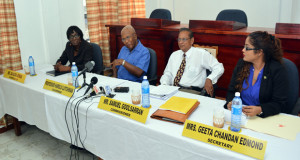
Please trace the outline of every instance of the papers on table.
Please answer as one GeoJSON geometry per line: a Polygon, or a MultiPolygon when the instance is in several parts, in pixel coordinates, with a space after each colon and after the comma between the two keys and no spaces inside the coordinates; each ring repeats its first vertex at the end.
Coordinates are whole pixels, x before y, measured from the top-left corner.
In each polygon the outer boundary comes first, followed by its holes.
{"type": "Polygon", "coordinates": [[[161,85],[157,86],[151,86],[150,91],[150,97],[165,100],[169,98],[174,95],[174,94],[178,92],[179,87],[173,86],[164,85],[161,85]]]}
{"type": "Polygon", "coordinates": [[[265,118],[256,117],[249,119],[247,123],[246,128],[251,129],[255,131],[272,135],[290,140],[295,140],[297,135],[300,131],[300,118],[296,116],[289,115],[281,113],[282,114],[272,116],[265,118]]]}
{"type": "Polygon", "coordinates": [[[185,114],[191,109],[198,100],[196,99],[192,99],[188,98],[180,97],[173,96],[165,103],[159,107],[159,109],[166,110],[168,110],[185,114]]]}

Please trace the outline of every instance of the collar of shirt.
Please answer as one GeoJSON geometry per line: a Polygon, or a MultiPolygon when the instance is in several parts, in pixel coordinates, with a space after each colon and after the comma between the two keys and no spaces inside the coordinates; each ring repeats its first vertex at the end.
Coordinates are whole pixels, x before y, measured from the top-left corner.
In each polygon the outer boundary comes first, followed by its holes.
{"type": "MultiPolygon", "coordinates": [[[[186,57],[187,60],[191,55],[193,51],[193,48],[195,47],[191,47],[186,53],[185,51],[186,57]]],[[[181,50],[180,49],[182,57],[183,59],[183,55],[185,53],[181,50]]]]}

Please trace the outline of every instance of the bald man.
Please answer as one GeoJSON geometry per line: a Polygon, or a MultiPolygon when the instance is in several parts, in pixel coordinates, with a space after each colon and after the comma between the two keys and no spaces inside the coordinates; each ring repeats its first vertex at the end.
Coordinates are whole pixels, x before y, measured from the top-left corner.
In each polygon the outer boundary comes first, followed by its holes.
{"type": "Polygon", "coordinates": [[[150,54],[148,49],[142,45],[140,41],[137,39],[137,35],[134,28],[130,25],[127,25],[122,29],[121,34],[122,41],[125,46],[123,46],[119,54],[117,59],[114,60],[111,64],[112,64],[113,72],[113,76],[122,79],[124,79],[137,82],[141,82],[143,78],[143,76],[147,73],[150,61],[150,54]]]}

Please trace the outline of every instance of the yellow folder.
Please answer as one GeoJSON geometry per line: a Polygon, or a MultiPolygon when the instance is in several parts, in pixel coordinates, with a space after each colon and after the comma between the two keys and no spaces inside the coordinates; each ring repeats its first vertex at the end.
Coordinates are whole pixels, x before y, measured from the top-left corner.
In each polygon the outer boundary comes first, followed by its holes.
{"type": "Polygon", "coordinates": [[[165,104],[161,105],[159,109],[168,110],[169,110],[185,114],[189,111],[198,100],[196,99],[194,99],[179,97],[174,96],[170,98],[165,104]]]}

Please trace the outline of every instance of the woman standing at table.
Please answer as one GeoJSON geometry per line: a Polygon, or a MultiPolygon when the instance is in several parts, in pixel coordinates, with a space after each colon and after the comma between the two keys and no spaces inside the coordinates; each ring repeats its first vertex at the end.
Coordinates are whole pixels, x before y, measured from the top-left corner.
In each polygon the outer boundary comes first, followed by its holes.
{"type": "Polygon", "coordinates": [[[227,102],[224,107],[231,110],[231,102],[234,97],[235,92],[240,92],[242,101],[244,106],[243,111],[244,114],[251,117],[254,116],[266,117],[280,113],[285,111],[287,100],[287,91],[288,85],[286,71],[282,63],[282,57],[283,53],[281,49],[281,43],[279,39],[266,32],[257,31],[250,34],[246,39],[244,49],[242,50],[243,54],[243,58],[239,60],[233,72],[226,99],[227,102]]]}
{"type": "Polygon", "coordinates": [[[71,68],[72,62],[76,62],[76,65],[79,71],[83,69],[85,64],[93,59],[93,50],[92,46],[88,42],[83,39],[83,34],[81,30],[76,26],[70,26],[66,32],[68,40],[69,40],[66,45],[65,49],[62,54],[60,58],[57,61],[55,66],[54,64],[54,69],[58,71],[71,71],[71,68]],[[65,66],[68,61],[71,63],[67,66],[65,66]]]}

